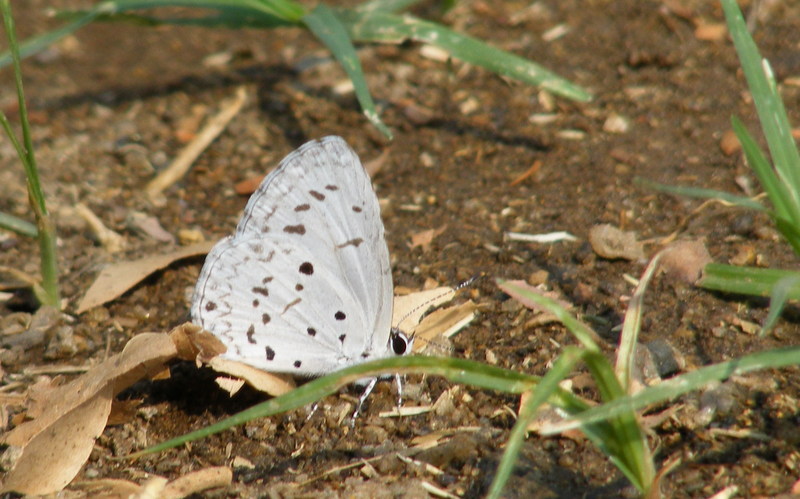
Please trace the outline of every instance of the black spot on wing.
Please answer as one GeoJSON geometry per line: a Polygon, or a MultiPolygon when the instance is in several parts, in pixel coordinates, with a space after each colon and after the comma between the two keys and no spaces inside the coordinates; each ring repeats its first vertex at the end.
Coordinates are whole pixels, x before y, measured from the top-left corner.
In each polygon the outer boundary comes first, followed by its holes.
{"type": "Polygon", "coordinates": [[[255,333],[255,328],[253,324],[250,324],[249,328],[248,328],[246,333],[247,339],[249,343],[253,344],[257,343],[254,337],[255,333]]]}
{"type": "Polygon", "coordinates": [[[350,240],[349,240],[344,243],[337,245],[337,248],[343,248],[348,246],[352,246],[357,247],[362,243],[363,243],[363,239],[361,238],[355,238],[350,240]]]}

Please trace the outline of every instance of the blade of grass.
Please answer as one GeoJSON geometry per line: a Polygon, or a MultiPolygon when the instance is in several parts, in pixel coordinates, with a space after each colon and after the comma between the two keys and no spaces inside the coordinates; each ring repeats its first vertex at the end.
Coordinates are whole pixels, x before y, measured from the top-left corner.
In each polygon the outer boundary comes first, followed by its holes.
{"type": "Polygon", "coordinates": [[[339,17],[347,28],[353,40],[362,41],[398,43],[408,39],[426,43],[442,48],[456,58],[528,84],[539,86],[557,95],[579,101],[589,101],[592,95],[582,88],[528,60],[490,46],[479,40],[451,30],[444,26],[407,15],[400,16],[385,12],[363,12],[355,10],[337,9],[339,17]]]}
{"type": "Polygon", "coordinates": [[[645,291],[657,269],[661,258],[665,250],[662,250],[653,257],[645,270],[629,303],[623,323],[623,327],[618,350],[615,372],[616,376],[626,393],[631,393],[631,376],[632,368],[635,358],[635,351],[641,326],[641,318],[645,291]]]}
{"type": "Polygon", "coordinates": [[[416,4],[421,2],[421,0],[369,0],[355,7],[355,10],[365,13],[382,12],[392,13],[404,10],[416,4]]]}
{"type": "MultiPolygon", "coordinates": [[[[219,11],[219,16],[180,19],[174,21],[181,24],[235,27],[273,27],[287,25],[299,25],[302,17],[305,13],[305,8],[299,3],[283,0],[131,0],[108,0],[97,4],[90,9],[83,11],[60,11],[57,16],[71,20],[68,24],[23,42],[20,47],[21,57],[27,57],[37,53],[95,20],[120,21],[124,20],[152,24],[163,24],[171,22],[162,18],[124,13],[131,11],[162,7],[192,7],[219,11]]],[[[0,68],[11,63],[11,55],[8,51],[0,54],[0,68]]]]}
{"type": "Polygon", "coordinates": [[[763,336],[772,328],[778,319],[786,303],[789,299],[792,292],[800,292],[800,275],[790,275],[781,279],[773,286],[771,296],[769,313],[765,321],[760,334],[763,336]]]}
{"type": "MultiPolygon", "coordinates": [[[[40,52],[49,46],[95,20],[99,14],[100,6],[87,12],[82,17],[77,17],[68,24],[54,30],[38,36],[33,37],[23,42],[18,48],[20,57],[24,58],[40,52]]],[[[4,67],[12,63],[12,55],[10,50],[0,54],[0,68],[4,67]]]]}
{"type": "Polygon", "coordinates": [[[560,382],[573,370],[575,366],[583,357],[582,352],[578,347],[570,346],[565,348],[563,352],[556,360],[546,374],[529,394],[527,400],[522,404],[515,424],[507,441],[504,452],[487,496],[489,499],[499,498],[504,487],[512,473],[523,443],[528,432],[528,428],[534,419],[537,411],[557,390],[560,382]]]}
{"type": "MultiPolygon", "coordinates": [[[[631,411],[622,411],[606,421],[611,427],[612,438],[605,439],[602,443],[601,449],[639,490],[646,494],[656,475],[652,458],[644,432],[639,424],[635,412],[631,411]]],[[[585,357],[586,364],[589,369],[604,402],[609,402],[623,397],[627,394],[616,377],[612,365],[602,353],[588,351],[585,357]]]]}
{"type": "Polygon", "coordinates": [[[750,166],[753,170],[772,203],[776,214],[784,218],[790,218],[792,214],[791,205],[787,202],[790,198],[787,188],[777,176],[763,152],[742,122],[734,116],[732,120],[732,127],[744,151],[750,166]]]}
{"type": "Polygon", "coordinates": [[[339,62],[353,83],[356,96],[367,119],[387,137],[392,139],[392,134],[388,127],[381,121],[367,86],[363,72],[350,36],[340,21],[336,13],[324,4],[318,4],[316,8],[304,16],[303,20],[310,31],[316,35],[328,48],[339,62]]]}
{"type": "Polygon", "coordinates": [[[786,201],[790,204],[793,215],[789,218],[795,221],[800,221],[800,156],[791,134],[791,127],[782,101],[778,92],[772,72],[766,60],[762,59],[754,42],[748,31],[740,10],[735,0],[722,0],[722,5],[731,36],[739,56],[740,62],[753,98],[777,174],[787,186],[789,196],[786,201]]]}
{"type": "Polygon", "coordinates": [[[557,434],[572,429],[579,428],[585,424],[604,420],[626,412],[645,408],[651,405],[671,400],[679,396],[704,387],[711,383],[722,381],[736,375],[742,375],[755,370],[774,369],[790,366],[800,365],[800,345],[760,352],[709,366],[663,381],[659,384],[646,388],[637,394],[620,398],[589,409],[560,424],[549,426],[543,434],[557,434]]]}
{"type": "Polygon", "coordinates": [[[745,208],[761,211],[768,211],[767,208],[760,203],[748,197],[736,195],[727,192],[710,189],[662,184],[639,177],[635,179],[636,183],[657,191],[677,195],[705,199],[716,199],[728,204],[745,208]]]}
{"type": "Polygon", "coordinates": [[[11,231],[26,237],[35,238],[38,236],[38,230],[34,224],[8,214],[0,212],[0,228],[11,231]]]}
{"type": "MultiPolygon", "coordinates": [[[[380,360],[353,366],[309,382],[288,393],[257,405],[210,426],[153,446],[127,457],[137,457],[167,449],[217,433],[259,417],[263,417],[298,408],[320,399],[348,384],[367,377],[390,373],[423,373],[443,376],[457,383],[463,383],[483,388],[519,394],[532,389],[539,381],[537,377],[461,359],[413,356],[408,356],[380,360]]],[[[552,402],[568,410],[585,409],[586,405],[564,390],[558,392],[552,402]]]]}
{"type": "Polygon", "coordinates": [[[11,53],[18,101],[20,125],[23,139],[22,146],[18,143],[8,120],[2,112],[2,124],[14,146],[23,165],[25,172],[30,203],[36,217],[37,235],[40,251],[41,286],[34,286],[37,297],[41,303],[60,309],[61,305],[58,278],[55,229],[46,207],[45,199],[41,186],[30,129],[22,79],[19,49],[9,0],[0,0],[0,7],[11,53]]]}
{"type": "MultiPolygon", "coordinates": [[[[698,285],[704,288],[732,293],[755,296],[770,296],[775,285],[782,279],[800,276],[800,272],[784,270],[734,266],[732,265],[712,263],[707,265],[704,269],[704,274],[698,285]]],[[[788,299],[800,299],[800,286],[796,285],[786,290],[788,299]]]]}
{"type": "MultiPolygon", "coordinates": [[[[608,421],[608,428],[602,438],[595,442],[598,446],[640,491],[647,492],[655,477],[655,469],[645,436],[633,412],[623,413],[608,421]]],[[[496,279],[498,286],[513,297],[517,296],[534,303],[556,316],[584,346],[586,350],[582,355],[594,379],[603,401],[610,401],[627,395],[625,391],[614,373],[614,369],[593,338],[594,334],[588,327],[576,319],[554,300],[532,292],[512,282],[496,279]]],[[[586,433],[586,427],[581,429],[586,433]]]]}
{"type": "MultiPolygon", "coordinates": [[[[208,28],[218,28],[239,29],[246,28],[269,29],[283,27],[298,26],[298,23],[279,18],[266,13],[255,13],[250,9],[227,8],[223,11],[219,11],[215,14],[206,16],[164,17],[153,15],[137,14],[125,12],[110,14],[99,14],[94,19],[99,22],[115,22],[146,27],[153,27],[166,25],[183,26],[194,26],[208,28]]],[[[67,21],[80,18],[90,11],[71,11],[59,11],[56,17],[67,21]]]]}

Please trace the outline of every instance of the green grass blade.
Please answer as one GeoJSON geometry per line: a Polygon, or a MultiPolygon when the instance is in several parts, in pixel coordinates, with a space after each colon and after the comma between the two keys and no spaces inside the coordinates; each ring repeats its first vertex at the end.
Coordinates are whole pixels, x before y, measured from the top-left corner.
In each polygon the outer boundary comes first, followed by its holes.
{"type": "MultiPolygon", "coordinates": [[[[639,424],[634,411],[622,411],[607,421],[611,428],[611,438],[605,438],[599,447],[641,492],[645,493],[653,482],[655,475],[655,470],[645,435],[639,424]]],[[[587,352],[585,358],[586,363],[593,377],[604,402],[609,402],[623,397],[627,394],[616,377],[613,367],[609,361],[601,352],[587,352]]]]}
{"type": "Polygon", "coordinates": [[[444,26],[407,15],[401,16],[385,12],[363,12],[356,10],[337,9],[340,18],[349,31],[352,39],[357,41],[388,42],[396,43],[409,39],[434,45],[443,49],[456,58],[528,84],[538,86],[560,96],[579,101],[589,101],[592,95],[582,88],[528,60],[490,46],[483,42],[467,35],[455,32],[444,26]]]}
{"type": "MultiPolygon", "coordinates": [[[[19,47],[19,51],[20,57],[24,58],[40,52],[52,44],[73,33],[82,27],[92,22],[99,14],[99,7],[87,12],[82,16],[76,18],[68,24],[49,32],[29,39],[23,42],[19,47]]],[[[0,68],[7,66],[12,63],[12,56],[10,50],[0,53],[0,68]]]]}
{"type": "Polygon", "coordinates": [[[630,393],[632,368],[635,358],[635,352],[641,327],[641,319],[645,292],[648,285],[658,267],[663,250],[652,258],[644,272],[628,305],[620,338],[615,371],[616,376],[626,393],[630,393]]]}
{"type": "MultiPolygon", "coordinates": [[[[27,40],[20,47],[20,53],[23,58],[39,52],[59,40],[96,20],[117,21],[124,21],[147,24],[175,24],[237,27],[273,27],[287,25],[298,25],[305,12],[305,8],[301,4],[285,0],[108,0],[97,4],[87,11],[65,11],[58,14],[71,20],[69,24],[27,40]],[[191,7],[218,11],[219,15],[210,17],[166,19],[124,13],[131,11],[163,7],[191,7]]],[[[10,52],[0,53],[0,68],[12,63],[10,52]]]]}
{"type": "Polygon", "coordinates": [[[41,285],[34,287],[37,297],[41,303],[60,309],[61,308],[56,251],[56,239],[55,228],[47,210],[44,194],[41,187],[29,123],[22,78],[19,49],[9,0],[1,0],[0,5],[5,29],[9,43],[18,101],[20,124],[23,140],[22,147],[18,142],[7,118],[2,115],[2,125],[15,148],[24,167],[30,203],[36,217],[37,235],[40,251],[40,259],[41,285]]]}
{"type": "Polygon", "coordinates": [[[778,217],[789,219],[797,214],[792,211],[791,198],[786,185],[778,178],[760,147],[741,121],[734,116],[732,120],[732,127],[744,151],[750,166],[753,170],[771,202],[778,217]]]}
{"type": "MultiPolygon", "coordinates": [[[[209,28],[216,28],[239,29],[245,28],[268,29],[283,27],[297,26],[297,23],[262,12],[256,12],[251,9],[227,8],[223,11],[216,11],[216,14],[204,16],[170,17],[161,17],[142,14],[135,14],[124,12],[113,14],[103,14],[96,16],[95,22],[114,22],[147,27],[153,27],[165,25],[178,26],[193,26],[209,28]]],[[[87,11],[60,11],[56,16],[61,19],[68,20],[82,17],[87,14],[87,11]]]]}
{"type": "Polygon", "coordinates": [[[773,286],[770,302],[770,310],[762,328],[761,335],[765,335],[776,323],[786,303],[790,299],[790,294],[794,291],[800,292],[800,275],[792,275],[781,279],[773,286]]]}
{"type": "MultiPolygon", "coordinates": [[[[370,376],[391,373],[421,373],[444,376],[454,382],[467,384],[482,388],[519,394],[532,389],[540,378],[475,362],[461,359],[414,356],[406,356],[380,360],[353,366],[309,382],[288,393],[257,405],[208,427],[167,441],[134,454],[130,458],[161,451],[220,432],[259,417],[264,417],[298,408],[320,399],[348,384],[370,376]]],[[[572,394],[561,391],[552,402],[568,410],[577,408],[586,409],[572,394]]]]}
{"type": "Polygon", "coordinates": [[[367,119],[387,137],[392,139],[392,134],[388,127],[381,121],[367,86],[361,66],[351,39],[347,31],[340,21],[336,13],[324,4],[319,4],[316,8],[302,18],[306,26],[325,44],[342,66],[353,83],[356,96],[367,119]]]}
{"type": "Polygon", "coordinates": [[[35,225],[12,215],[0,212],[0,228],[28,237],[34,238],[38,236],[38,231],[35,225]]]}
{"type": "MultiPolygon", "coordinates": [[[[641,492],[647,491],[655,477],[655,470],[646,439],[633,412],[617,415],[614,419],[607,421],[606,427],[591,431],[587,428],[581,428],[592,440],[641,492]]],[[[519,285],[502,279],[496,279],[498,286],[511,296],[525,304],[533,303],[547,310],[558,318],[586,349],[582,355],[594,379],[603,401],[610,401],[625,396],[626,392],[615,375],[614,368],[601,351],[588,327],[576,319],[554,300],[538,294],[519,285]]]]}
{"type": "MultiPolygon", "coordinates": [[[[745,295],[766,297],[771,295],[774,288],[779,281],[788,278],[794,278],[800,276],[800,272],[774,269],[735,266],[725,264],[711,263],[704,268],[704,274],[698,284],[703,288],[745,295]]],[[[800,286],[790,286],[786,291],[788,299],[800,299],[800,286]]]]}
{"type": "Polygon", "coordinates": [[[767,61],[761,58],[757,47],[749,33],[741,13],[735,0],[723,0],[722,5],[728,26],[759,116],[760,122],[766,138],[777,174],[787,186],[790,197],[787,201],[791,204],[793,213],[792,220],[800,220],[800,154],[791,135],[791,129],[786,112],[767,61]]]}
{"type": "Polygon", "coordinates": [[[716,199],[729,204],[745,208],[761,211],[768,211],[767,208],[760,203],[748,197],[736,195],[727,192],[710,189],[662,184],[641,178],[636,178],[635,182],[651,189],[661,192],[683,196],[705,199],[716,199]]]}
{"type": "Polygon", "coordinates": [[[230,11],[251,11],[257,14],[266,15],[284,20],[293,24],[299,23],[306,12],[306,8],[296,2],[288,0],[108,0],[99,5],[106,5],[105,13],[109,14],[137,10],[171,7],[184,7],[216,10],[221,12],[230,11]]]}
{"type": "Polygon", "coordinates": [[[391,13],[401,11],[421,2],[421,0],[369,0],[355,7],[355,10],[365,13],[384,12],[391,13]]]}
{"type": "Polygon", "coordinates": [[[563,352],[533,390],[525,403],[521,406],[517,420],[509,436],[504,452],[487,496],[489,499],[499,498],[504,487],[512,473],[528,431],[528,427],[533,420],[539,407],[547,401],[558,389],[558,384],[572,371],[574,367],[582,358],[581,351],[576,347],[566,347],[563,352]]]}
{"type": "Polygon", "coordinates": [[[800,364],[800,345],[760,352],[709,366],[663,381],[659,384],[648,387],[635,395],[623,397],[592,408],[577,415],[561,424],[555,425],[547,429],[546,434],[555,434],[580,427],[585,424],[609,419],[626,412],[645,408],[651,405],[668,401],[686,393],[703,388],[711,383],[722,381],[735,375],[742,375],[755,370],[776,369],[800,364]]]}
{"type": "Polygon", "coordinates": [[[779,232],[785,237],[794,250],[795,254],[800,255],[800,226],[790,221],[780,217],[773,216],[773,219],[779,232]]]}

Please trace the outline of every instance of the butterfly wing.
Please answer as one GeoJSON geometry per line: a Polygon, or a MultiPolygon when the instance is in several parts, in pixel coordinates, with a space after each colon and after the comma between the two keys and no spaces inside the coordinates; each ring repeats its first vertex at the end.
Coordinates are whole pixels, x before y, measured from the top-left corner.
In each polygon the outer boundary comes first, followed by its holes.
{"type": "Polygon", "coordinates": [[[208,255],[196,287],[192,308],[194,321],[220,338],[229,349],[225,356],[269,371],[313,375],[326,373],[343,366],[389,355],[392,285],[389,260],[379,206],[369,178],[357,156],[340,137],[327,137],[306,144],[286,157],[275,171],[268,175],[250,199],[234,235],[219,242],[208,255]]]}

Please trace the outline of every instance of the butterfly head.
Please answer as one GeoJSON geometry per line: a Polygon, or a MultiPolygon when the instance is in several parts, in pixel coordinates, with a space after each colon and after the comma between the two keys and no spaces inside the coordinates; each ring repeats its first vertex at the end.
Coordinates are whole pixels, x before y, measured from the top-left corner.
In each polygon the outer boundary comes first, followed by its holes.
{"type": "Polygon", "coordinates": [[[391,331],[389,341],[389,345],[391,352],[398,356],[410,353],[413,347],[414,338],[413,336],[409,337],[406,333],[397,328],[392,328],[391,331]]]}

